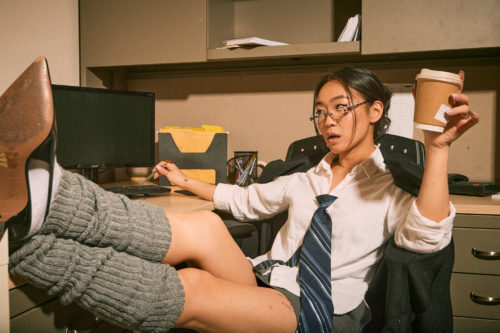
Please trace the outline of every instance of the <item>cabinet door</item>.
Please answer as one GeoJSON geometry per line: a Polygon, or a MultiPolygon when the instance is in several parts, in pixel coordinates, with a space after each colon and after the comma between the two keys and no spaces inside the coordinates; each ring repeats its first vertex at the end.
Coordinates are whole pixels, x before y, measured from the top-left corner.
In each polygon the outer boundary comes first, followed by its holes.
{"type": "Polygon", "coordinates": [[[206,61],[207,40],[207,7],[206,0],[140,0],[81,0],[80,5],[80,29],[82,65],[86,67],[103,67],[190,62],[206,61]]]}
{"type": "Polygon", "coordinates": [[[500,275],[500,230],[492,229],[481,229],[459,228],[453,228],[453,236],[455,243],[455,260],[453,272],[487,274],[493,274],[500,275]]]}
{"type": "Polygon", "coordinates": [[[450,286],[453,314],[455,317],[467,317],[489,319],[500,320],[500,314],[498,300],[500,297],[500,276],[492,275],[469,274],[453,273],[452,276],[450,286]]]}
{"type": "Polygon", "coordinates": [[[362,54],[369,54],[393,53],[460,49],[494,47],[500,46],[500,0],[483,0],[479,1],[461,0],[362,0],[362,54]]]}
{"type": "Polygon", "coordinates": [[[496,333],[500,332],[500,320],[489,320],[483,319],[469,318],[453,317],[453,333],[468,333],[472,332],[489,333],[496,333]]]}

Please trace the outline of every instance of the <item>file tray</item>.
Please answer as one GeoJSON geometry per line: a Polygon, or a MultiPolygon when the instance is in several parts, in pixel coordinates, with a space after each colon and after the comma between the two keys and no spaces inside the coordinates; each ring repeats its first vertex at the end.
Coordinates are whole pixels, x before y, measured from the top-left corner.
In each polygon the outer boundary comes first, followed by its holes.
{"type": "MultiPolygon", "coordinates": [[[[228,132],[214,132],[194,130],[178,129],[169,129],[167,130],[160,130],[158,134],[159,142],[159,160],[170,160],[178,166],[187,177],[213,184],[221,183],[225,183],[227,178],[227,169],[226,165],[227,157],[228,132]]],[[[160,186],[171,185],[176,185],[170,183],[166,177],[160,177],[160,186]]]]}

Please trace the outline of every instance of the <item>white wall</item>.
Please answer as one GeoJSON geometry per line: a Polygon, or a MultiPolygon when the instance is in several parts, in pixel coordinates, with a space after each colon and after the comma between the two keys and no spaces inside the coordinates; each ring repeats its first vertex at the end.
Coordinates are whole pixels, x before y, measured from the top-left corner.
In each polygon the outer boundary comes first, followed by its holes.
{"type": "Polygon", "coordinates": [[[45,56],[48,61],[52,82],[58,84],[79,85],[79,38],[78,15],[78,0],[0,0],[0,93],[4,92],[11,84],[37,56],[45,56]]]}

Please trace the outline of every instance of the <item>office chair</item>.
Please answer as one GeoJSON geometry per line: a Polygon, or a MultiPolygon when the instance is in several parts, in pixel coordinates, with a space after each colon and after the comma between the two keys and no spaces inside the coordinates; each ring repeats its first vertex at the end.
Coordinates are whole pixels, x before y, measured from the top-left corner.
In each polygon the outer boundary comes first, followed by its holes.
{"type": "Polygon", "coordinates": [[[318,162],[328,151],[328,149],[322,137],[319,135],[317,136],[309,137],[292,142],[288,148],[285,159],[285,161],[291,161],[306,157],[308,157],[311,159],[315,159],[319,158],[318,162]]]}
{"type": "Polygon", "coordinates": [[[256,257],[259,253],[258,249],[259,239],[259,230],[257,226],[253,223],[236,221],[232,215],[225,212],[220,211],[216,210],[215,213],[219,215],[223,221],[230,234],[234,240],[238,245],[243,252],[247,257],[256,257]]]}

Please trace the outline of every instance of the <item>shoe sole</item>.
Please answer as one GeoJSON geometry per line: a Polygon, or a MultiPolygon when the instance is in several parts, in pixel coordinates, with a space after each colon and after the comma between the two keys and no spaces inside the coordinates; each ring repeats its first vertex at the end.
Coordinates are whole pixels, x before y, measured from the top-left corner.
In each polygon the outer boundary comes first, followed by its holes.
{"type": "Polygon", "coordinates": [[[29,189],[26,164],[31,154],[49,135],[53,126],[54,113],[49,73],[45,58],[39,56],[5,92],[0,98],[0,223],[6,222],[10,218],[20,213],[28,205],[29,189]]]}

